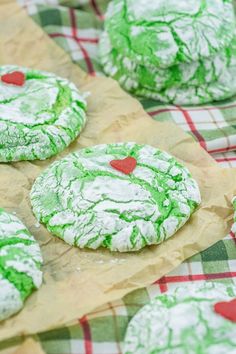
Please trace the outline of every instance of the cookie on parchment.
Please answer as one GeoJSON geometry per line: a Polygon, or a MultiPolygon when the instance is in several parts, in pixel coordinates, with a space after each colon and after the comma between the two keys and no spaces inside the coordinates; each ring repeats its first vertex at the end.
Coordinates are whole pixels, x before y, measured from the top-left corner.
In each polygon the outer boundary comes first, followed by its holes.
{"type": "Polygon", "coordinates": [[[236,288],[230,285],[226,285],[219,283],[207,283],[203,285],[192,284],[191,286],[178,288],[172,293],[158,296],[136,314],[130,322],[125,336],[124,347],[124,354],[173,354],[194,354],[198,353],[211,354],[235,354],[236,350],[236,288]]]}
{"type": "Polygon", "coordinates": [[[3,320],[16,313],[23,307],[23,304],[27,297],[35,290],[39,288],[42,282],[42,273],[41,268],[42,262],[42,258],[39,246],[34,238],[20,220],[15,216],[6,212],[2,209],[0,209],[0,321],[3,320]]]}
{"type": "Polygon", "coordinates": [[[184,225],[200,203],[201,199],[198,185],[187,169],[180,164],[174,157],[156,148],[146,145],[139,145],[135,143],[116,143],[118,144],[99,145],[83,149],[76,153],[71,154],[61,160],[54,163],[36,179],[31,192],[31,201],[34,213],[39,221],[45,224],[49,231],[71,245],[95,249],[102,247],[121,252],[136,251],[148,245],[153,245],[161,243],[173,235],[184,225]]]}
{"type": "Polygon", "coordinates": [[[41,159],[42,160],[48,158],[60,152],[64,149],[78,136],[85,124],[86,118],[85,110],[86,106],[85,100],[74,84],[63,78],[58,77],[51,73],[15,66],[2,66],[0,69],[0,162],[41,159]]]}

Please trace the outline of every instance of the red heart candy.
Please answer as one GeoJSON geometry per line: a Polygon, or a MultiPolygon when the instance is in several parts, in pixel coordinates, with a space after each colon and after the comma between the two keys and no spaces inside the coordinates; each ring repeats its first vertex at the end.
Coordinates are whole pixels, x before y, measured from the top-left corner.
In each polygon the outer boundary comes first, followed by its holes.
{"type": "Polygon", "coordinates": [[[19,86],[23,86],[25,82],[25,77],[24,73],[23,73],[19,71],[15,71],[10,73],[3,75],[2,74],[1,81],[8,84],[11,84],[19,86]]]}
{"type": "Polygon", "coordinates": [[[137,164],[137,162],[135,158],[131,157],[126,157],[125,159],[121,160],[112,160],[110,163],[111,166],[115,169],[125,174],[129,174],[132,173],[135,168],[137,164]]]}
{"type": "Polygon", "coordinates": [[[219,302],[214,305],[214,311],[218,314],[227,319],[233,322],[236,322],[236,299],[234,299],[228,302],[219,302]]]}

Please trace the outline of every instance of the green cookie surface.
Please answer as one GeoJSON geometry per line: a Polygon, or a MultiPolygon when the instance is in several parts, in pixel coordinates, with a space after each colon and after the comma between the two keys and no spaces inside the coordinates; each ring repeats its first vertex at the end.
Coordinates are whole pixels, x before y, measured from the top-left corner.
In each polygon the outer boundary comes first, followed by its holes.
{"type": "Polygon", "coordinates": [[[109,34],[111,41],[112,47],[116,49],[123,57],[127,57],[134,62],[146,65],[152,65],[164,68],[180,63],[196,61],[213,56],[228,45],[232,39],[235,26],[235,21],[233,8],[231,0],[181,0],[177,1],[173,0],[148,1],[144,0],[115,0],[110,3],[106,16],[105,29],[109,34]]]}
{"type": "Polygon", "coordinates": [[[85,111],[86,107],[86,103],[82,95],[75,86],[67,80],[50,73],[14,66],[2,66],[0,69],[0,76],[17,71],[24,72],[26,80],[23,86],[18,86],[0,81],[0,161],[3,162],[24,160],[45,159],[60,152],[68,146],[78,135],[84,126],[86,119],[85,111]]]}
{"type": "Polygon", "coordinates": [[[18,218],[0,209],[0,321],[5,319],[19,311],[23,306],[24,301],[34,290],[39,288],[42,282],[42,273],[40,269],[42,263],[42,259],[39,246],[36,242],[34,238],[18,218]]]}
{"type": "MultiPolygon", "coordinates": [[[[122,87],[134,94],[137,92],[142,91],[146,92],[150,91],[150,95],[153,93],[172,88],[176,89],[184,85],[190,87],[200,87],[214,82],[218,82],[227,70],[235,65],[236,61],[236,39],[235,35],[230,45],[230,46],[222,50],[219,54],[214,57],[195,62],[176,65],[165,69],[158,68],[154,66],[150,67],[132,62],[129,58],[121,56],[116,49],[112,49],[109,37],[107,33],[103,32],[100,41],[100,54],[101,62],[104,68],[105,73],[110,76],[119,81],[122,87]]],[[[229,93],[231,89],[231,79],[227,84],[229,93]]]]}
{"type": "Polygon", "coordinates": [[[226,70],[222,71],[218,79],[215,81],[197,86],[190,86],[186,84],[179,87],[172,87],[158,92],[147,88],[139,88],[135,90],[135,95],[143,97],[151,98],[165,103],[171,103],[181,105],[196,105],[208,103],[216,101],[224,100],[230,98],[236,94],[236,81],[232,79],[236,74],[236,56],[231,58],[229,66],[226,70]]]}
{"type": "Polygon", "coordinates": [[[168,154],[150,146],[133,143],[119,143],[117,144],[100,145],[81,150],[53,164],[37,178],[31,192],[31,201],[34,212],[38,220],[46,225],[49,231],[71,245],[95,249],[101,246],[119,252],[136,251],[147,245],[158,244],[172,236],[180,228],[184,225],[201,201],[199,189],[196,182],[192,178],[189,171],[168,154]],[[110,162],[114,160],[121,160],[128,157],[136,158],[137,167],[128,175],[110,166],[110,162]]]}
{"type": "Polygon", "coordinates": [[[125,337],[124,354],[155,354],[159,353],[164,354],[220,354],[224,353],[231,354],[235,354],[236,342],[236,324],[214,312],[214,305],[218,302],[232,300],[236,295],[236,288],[218,283],[207,283],[201,286],[192,284],[191,286],[178,288],[174,292],[167,295],[160,295],[149,304],[143,307],[133,318],[129,324],[125,337]]]}

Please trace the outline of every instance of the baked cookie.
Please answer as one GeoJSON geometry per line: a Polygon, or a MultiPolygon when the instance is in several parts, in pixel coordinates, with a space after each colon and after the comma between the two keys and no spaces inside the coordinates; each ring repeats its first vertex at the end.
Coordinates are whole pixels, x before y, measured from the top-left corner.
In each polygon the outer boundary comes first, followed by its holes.
{"type": "Polygon", "coordinates": [[[236,350],[236,288],[218,283],[207,283],[201,286],[195,285],[179,288],[173,293],[165,295],[160,295],[149,304],[143,307],[133,318],[129,324],[125,337],[124,350],[124,354],[155,354],[159,353],[166,354],[194,354],[198,353],[211,354],[235,354],[236,350]]]}
{"type": "Polygon", "coordinates": [[[216,101],[224,100],[230,98],[236,94],[236,81],[232,79],[236,74],[236,55],[233,57],[231,57],[230,64],[226,70],[222,71],[218,79],[218,80],[208,83],[197,86],[183,85],[179,87],[173,87],[159,91],[152,90],[145,88],[139,88],[134,91],[137,96],[145,97],[153,99],[158,100],[165,103],[170,103],[182,105],[196,105],[208,103],[216,101]]]}
{"type": "Polygon", "coordinates": [[[74,84],[51,73],[35,70],[14,66],[1,66],[0,72],[0,162],[16,161],[23,160],[45,159],[60,152],[72,142],[78,135],[84,126],[86,119],[85,111],[86,107],[86,103],[83,97],[74,84]]]}
{"type": "Polygon", "coordinates": [[[157,99],[166,102],[173,102],[179,104],[197,104],[219,99],[231,97],[236,91],[236,84],[229,78],[236,73],[236,37],[235,35],[229,47],[222,50],[219,54],[214,57],[204,59],[195,62],[178,64],[165,69],[152,66],[143,65],[132,62],[129,58],[123,57],[116,49],[112,48],[108,34],[104,31],[100,40],[100,57],[105,73],[118,81],[122,87],[133,94],[157,99]]]}
{"type": "Polygon", "coordinates": [[[39,246],[36,242],[34,238],[18,218],[0,209],[0,321],[5,319],[19,311],[23,306],[25,300],[34,290],[39,288],[42,282],[42,273],[40,269],[42,263],[42,259],[39,246]]]}
{"type": "Polygon", "coordinates": [[[184,62],[189,62],[196,61],[213,56],[229,45],[232,39],[235,26],[235,20],[232,2],[231,0],[187,0],[161,0],[157,1],[135,0],[115,0],[110,3],[106,14],[105,29],[109,34],[112,46],[124,57],[128,57],[131,61],[147,65],[152,65],[164,68],[184,62]]]}
{"type": "Polygon", "coordinates": [[[34,213],[39,221],[45,224],[49,231],[71,245],[96,249],[101,246],[119,252],[136,251],[147,245],[159,244],[173,235],[184,225],[201,201],[198,185],[187,170],[170,155],[148,145],[139,145],[135,143],[118,143],[116,144],[100,145],[80,150],[53,164],[37,178],[31,192],[31,200],[34,213]]]}

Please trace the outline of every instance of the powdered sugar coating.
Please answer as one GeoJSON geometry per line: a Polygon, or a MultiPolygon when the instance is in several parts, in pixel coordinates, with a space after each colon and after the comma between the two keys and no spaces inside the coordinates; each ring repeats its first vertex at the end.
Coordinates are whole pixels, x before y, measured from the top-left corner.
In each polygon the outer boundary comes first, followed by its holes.
{"type": "Polygon", "coordinates": [[[150,146],[133,143],[119,143],[117,144],[100,145],[81,150],[53,164],[37,178],[31,192],[31,200],[34,213],[39,221],[46,224],[49,231],[61,238],[71,245],[95,249],[99,247],[105,247],[113,251],[125,252],[130,251],[136,251],[147,245],[158,244],[170,237],[180,228],[184,225],[201,201],[200,194],[197,184],[192,178],[189,171],[168,154],[150,146]],[[123,158],[133,156],[137,161],[137,166],[131,174],[127,175],[114,169],[110,165],[110,161],[123,158]]]}
{"type": "Polygon", "coordinates": [[[0,321],[1,321],[9,317],[20,310],[23,306],[23,302],[21,299],[20,293],[13,284],[12,284],[6,279],[1,278],[1,274],[0,276],[0,321]]]}
{"type": "Polygon", "coordinates": [[[32,291],[39,288],[42,282],[42,273],[40,269],[42,264],[42,258],[39,246],[33,237],[19,219],[15,216],[0,209],[0,320],[6,319],[6,318],[19,311],[23,306],[24,300],[30,295],[32,291]]]}
{"type": "Polygon", "coordinates": [[[0,76],[15,71],[20,71],[25,74],[26,80],[23,86],[17,86],[0,81],[0,162],[24,160],[45,159],[60,152],[72,142],[78,135],[84,126],[86,119],[85,113],[86,103],[82,95],[75,86],[75,85],[67,80],[50,73],[16,66],[2,66],[0,69],[0,76]]]}
{"type": "Polygon", "coordinates": [[[197,61],[210,56],[214,55],[229,44],[233,36],[233,31],[235,27],[235,21],[232,3],[230,0],[192,0],[188,1],[182,0],[177,1],[171,0],[151,1],[137,0],[113,0],[109,5],[106,16],[105,27],[109,34],[113,48],[115,48],[125,57],[129,57],[132,61],[146,65],[152,65],[164,68],[183,62],[188,62],[197,61]]]}
{"type": "Polygon", "coordinates": [[[149,304],[143,307],[133,318],[129,324],[125,337],[124,354],[155,354],[159,353],[168,354],[194,354],[198,353],[211,354],[220,354],[225,353],[234,354],[236,345],[236,324],[215,313],[214,310],[214,304],[221,301],[228,301],[236,296],[236,288],[218,283],[207,283],[201,286],[194,284],[187,287],[178,288],[172,293],[164,295],[160,295],[149,304]]]}
{"type": "Polygon", "coordinates": [[[236,86],[235,81],[230,79],[236,73],[236,37],[235,35],[230,45],[214,57],[190,63],[183,63],[164,69],[152,66],[138,64],[123,56],[115,49],[111,47],[109,35],[104,31],[100,40],[100,54],[101,60],[105,73],[119,81],[120,85],[125,89],[138,96],[142,96],[159,100],[165,102],[172,102],[176,104],[199,104],[228,98],[236,93],[236,86]]]}

